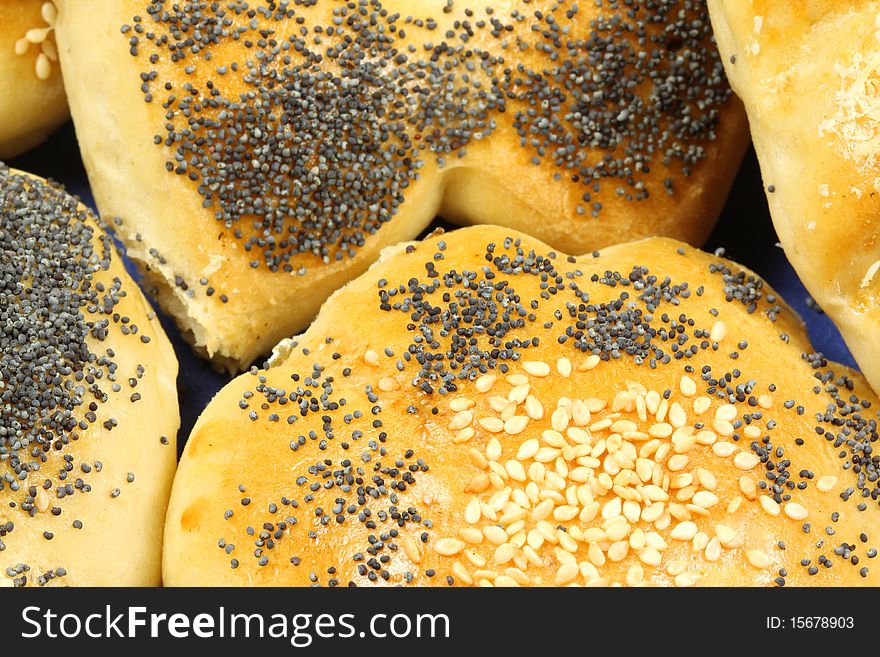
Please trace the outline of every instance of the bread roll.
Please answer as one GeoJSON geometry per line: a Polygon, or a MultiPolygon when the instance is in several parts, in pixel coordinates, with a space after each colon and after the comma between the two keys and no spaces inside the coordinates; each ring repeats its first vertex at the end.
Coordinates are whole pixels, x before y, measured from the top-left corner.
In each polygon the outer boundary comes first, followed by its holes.
{"type": "Polygon", "coordinates": [[[176,390],[177,360],[150,306],[126,272],[113,243],[86,208],[54,184],[0,165],[0,406],[0,586],[84,585],[95,586],[157,585],[160,581],[160,558],[163,521],[176,461],[176,434],[179,424],[176,390]]]}
{"type": "Polygon", "coordinates": [[[880,573],[873,560],[880,541],[877,476],[877,400],[858,374],[813,354],[802,324],[762,280],[736,264],[660,237],[608,248],[593,256],[572,258],[520,233],[497,227],[473,227],[387,251],[377,265],[331,297],[305,335],[279,346],[269,369],[241,375],[224,388],[201,415],[188,442],[176,476],[166,524],[163,573],[168,585],[650,585],[817,585],[878,584],[880,573]]]}
{"type": "Polygon", "coordinates": [[[394,0],[186,3],[104,0],[59,0],[58,36],[64,74],[83,157],[101,214],[125,219],[119,230],[131,256],[141,263],[164,308],[175,316],[199,350],[231,369],[241,368],[308,324],[329,294],[370,266],[383,247],[417,237],[438,213],[461,224],[502,224],[578,252],[657,233],[701,244],[720,210],[745,147],[747,127],[740,105],[730,98],[703,2],[665,0],[644,4],[542,0],[394,0]]]}
{"type": "Polygon", "coordinates": [[[880,151],[880,106],[878,67],[880,63],[880,1],[813,0],[809,2],[710,0],[716,33],[733,86],[745,102],[777,232],[788,257],[811,294],[836,323],[869,382],[880,391],[880,247],[878,155],[880,151]]]}
{"type": "Polygon", "coordinates": [[[4,90],[0,96],[0,159],[9,159],[39,144],[68,118],[68,110],[59,67],[53,29],[55,10],[53,3],[40,0],[1,0],[0,5],[0,89],[4,90]]]}

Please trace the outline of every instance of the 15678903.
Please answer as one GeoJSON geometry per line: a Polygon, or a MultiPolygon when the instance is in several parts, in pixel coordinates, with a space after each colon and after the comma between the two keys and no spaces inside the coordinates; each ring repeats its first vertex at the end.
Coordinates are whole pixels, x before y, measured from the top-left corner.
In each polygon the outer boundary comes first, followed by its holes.
{"type": "Polygon", "coordinates": [[[784,618],[777,616],[766,616],[766,628],[773,630],[793,629],[800,630],[818,629],[822,630],[847,629],[854,629],[855,626],[854,617],[850,616],[793,616],[784,618]]]}

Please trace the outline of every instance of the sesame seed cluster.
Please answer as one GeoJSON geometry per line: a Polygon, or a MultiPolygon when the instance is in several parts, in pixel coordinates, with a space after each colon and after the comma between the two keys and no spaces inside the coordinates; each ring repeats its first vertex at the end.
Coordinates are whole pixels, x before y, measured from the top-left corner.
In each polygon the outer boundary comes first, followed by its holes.
{"type": "Polygon", "coordinates": [[[34,72],[39,80],[48,80],[52,71],[52,64],[58,61],[58,53],[53,34],[55,22],[57,18],[57,10],[53,2],[44,2],[39,9],[44,25],[31,28],[20,38],[15,43],[14,50],[16,55],[23,56],[30,52],[32,46],[37,46],[38,52],[35,59],[34,72]]]}
{"type": "Polygon", "coordinates": [[[579,2],[525,0],[501,11],[486,3],[438,2],[436,18],[415,17],[397,9],[398,3],[375,0],[290,0],[175,3],[155,0],[120,29],[141,66],[140,83],[145,102],[159,105],[154,142],[168,153],[167,172],[188,178],[216,219],[242,243],[252,267],[305,274],[304,253],[328,262],[354,257],[367,238],[395,216],[421,170],[466,158],[470,144],[491,139],[501,125],[512,127],[526,156],[556,181],[580,184],[578,214],[601,214],[600,188],[636,203],[652,194],[651,171],[661,167],[669,174],[655,184],[653,193],[674,194],[674,176],[687,176],[705,157],[705,146],[714,138],[720,110],[730,96],[703,0],[598,0],[587,15],[579,2]]]}
{"type": "MultiPolygon", "coordinates": [[[[876,407],[860,378],[801,348],[806,342],[796,320],[759,278],[729,262],[665,240],[616,248],[584,258],[567,257],[504,229],[475,227],[406,247],[335,297],[313,327],[264,371],[255,369],[227,386],[204,416],[224,415],[224,439],[203,426],[190,440],[194,456],[183,457],[177,488],[185,484],[187,500],[171,501],[169,558],[179,558],[177,514],[188,537],[217,541],[226,570],[251,582],[341,586],[377,584],[456,585],[694,585],[738,581],[732,574],[745,570],[747,581],[778,586],[872,578],[880,471],[872,445],[878,440],[876,407]],[[199,473],[199,457],[213,464],[229,462],[228,449],[237,450],[235,472],[199,473]],[[343,310],[362,319],[340,325],[338,313],[343,310]]],[[[221,578],[216,557],[206,571],[221,578]]]]}
{"type": "Polygon", "coordinates": [[[111,394],[125,393],[131,405],[141,400],[138,386],[146,371],[142,364],[133,372],[120,372],[116,351],[107,342],[142,347],[152,339],[116,308],[127,295],[123,280],[106,275],[115,255],[113,241],[79,203],[59,187],[0,165],[0,384],[0,492],[5,500],[0,515],[0,586],[43,585],[68,573],[65,567],[42,569],[23,563],[4,563],[4,552],[20,537],[26,542],[35,534],[51,542],[55,532],[36,528],[47,518],[67,517],[70,528],[83,530],[83,520],[66,512],[66,499],[92,493],[92,485],[103,469],[102,461],[77,458],[77,450],[99,433],[113,431],[120,423],[107,405],[111,394]]]}

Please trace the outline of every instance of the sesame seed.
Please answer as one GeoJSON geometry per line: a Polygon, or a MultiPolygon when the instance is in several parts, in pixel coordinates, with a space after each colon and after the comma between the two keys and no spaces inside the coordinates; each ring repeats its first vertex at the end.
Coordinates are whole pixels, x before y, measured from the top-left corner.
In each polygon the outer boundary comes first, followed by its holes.
{"type": "Polygon", "coordinates": [[[572,374],[573,366],[571,362],[568,358],[562,357],[557,362],[557,370],[561,376],[565,378],[569,378],[572,374]]]}
{"type": "Polygon", "coordinates": [[[579,569],[576,562],[568,562],[561,565],[557,570],[554,581],[557,586],[561,586],[571,582],[579,575],[579,569]]]}
{"type": "Polygon", "coordinates": [[[529,375],[537,377],[545,377],[549,375],[551,371],[549,365],[540,361],[528,361],[523,364],[523,368],[529,375]]]}
{"type": "Polygon", "coordinates": [[[716,409],[715,415],[715,419],[729,422],[735,419],[737,414],[736,407],[731,404],[723,404],[716,409]]]}
{"type": "Polygon", "coordinates": [[[540,449],[540,442],[536,439],[532,438],[525,441],[521,444],[517,452],[516,458],[520,461],[525,461],[534,457],[540,449]]]}
{"type": "Polygon", "coordinates": [[[705,548],[704,554],[707,561],[713,562],[716,561],[720,558],[722,547],[720,541],[717,537],[712,537],[709,541],[705,548]]]}
{"type": "Polygon", "coordinates": [[[750,477],[745,475],[740,477],[739,482],[739,488],[744,497],[749,500],[754,500],[757,495],[757,487],[754,480],[750,477]]]}
{"type": "Polygon", "coordinates": [[[756,454],[740,451],[733,457],[733,462],[736,467],[741,470],[747,471],[752,469],[760,463],[760,459],[756,454]]]}
{"type": "Polygon", "coordinates": [[[832,490],[836,486],[837,482],[837,477],[831,475],[827,475],[820,478],[816,483],[817,490],[824,493],[832,490]]]}
{"type": "Polygon", "coordinates": [[[670,535],[674,540],[685,541],[690,541],[696,534],[698,530],[696,524],[690,521],[684,521],[679,523],[671,530],[670,535]]]}
{"type": "Polygon", "coordinates": [[[478,420],[478,424],[484,429],[492,433],[498,433],[504,431],[504,423],[501,419],[494,417],[485,417],[478,420]]]}
{"type": "Polygon", "coordinates": [[[678,402],[674,402],[670,407],[669,414],[669,421],[673,428],[678,428],[683,427],[687,421],[686,413],[682,407],[678,402]]]}
{"type": "Polygon", "coordinates": [[[797,502],[789,502],[784,505],[785,515],[794,520],[803,520],[808,517],[808,513],[807,509],[797,502]]]}
{"type": "Polygon", "coordinates": [[[400,541],[405,554],[412,563],[417,564],[421,562],[421,556],[417,541],[409,535],[403,535],[400,541]]]}
{"type": "Polygon", "coordinates": [[[699,576],[695,573],[686,572],[678,574],[674,577],[673,582],[676,587],[692,587],[696,585],[699,580],[699,576]]]}
{"type": "Polygon", "coordinates": [[[537,398],[530,394],[525,401],[525,410],[528,417],[533,420],[539,420],[543,418],[544,414],[543,406],[537,398]]]}
{"type": "Polygon", "coordinates": [[[497,438],[491,438],[487,444],[486,451],[486,457],[492,461],[496,461],[501,458],[502,450],[502,446],[500,442],[497,438]]]}
{"type": "Polygon", "coordinates": [[[736,446],[731,443],[723,442],[717,442],[712,445],[712,450],[714,454],[720,457],[725,458],[729,457],[737,451],[736,446]]]}
{"type": "Polygon", "coordinates": [[[469,427],[473,421],[474,413],[468,409],[455,414],[449,424],[449,430],[456,431],[469,427]]]}
{"type": "Polygon", "coordinates": [[[588,371],[594,369],[598,365],[600,361],[600,357],[596,355],[591,355],[586,358],[581,364],[578,368],[579,371],[588,371]]]}
{"type": "Polygon", "coordinates": [[[475,388],[478,392],[482,393],[486,393],[490,391],[494,384],[497,379],[496,375],[487,374],[480,377],[475,381],[475,388]]]}
{"type": "Polygon", "coordinates": [[[439,554],[443,556],[453,556],[461,552],[465,546],[464,542],[451,538],[443,538],[438,540],[437,540],[434,546],[434,550],[439,554]]]}
{"type": "Polygon", "coordinates": [[[697,391],[696,383],[689,377],[683,374],[680,381],[680,389],[682,393],[687,397],[691,397],[695,395],[697,391]]]}
{"type": "Polygon", "coordinates": [[[719,498],[713,493],[709,491],[699,491],[692,498],[693,503],[702,508],[707,509],[714,506],[719,503],[719,498]]]}
{"type": "Polygon", "coordinates": [[[462,429],[457,432],[453,439],[453,444],[462,444],[472,439],[475,435],[474,429],[470,427],[467,427],[462,429]]]}
{"type": "Polygon", "coordinates": [[[746,552],[746,559],[755,569],[765,569],[769,567],[769,558],[766,553],[758,550],[750,550],[746,552]]]}
{"type": "Polygon", "coordinates": [[[759,496],[759,501],[762,508],[765,512],[772,516],[776,516],[781,513],[781,509],[778,503],[774,500],[766,495],[759,496]]]}
{"type": "Polygon", "coordinates": [[[452,567],[455,577],[466,585],[472,585],[474,581],[473,577],[466,567],[459,562],[455,562],[452,567]]]}
{"type": "Polygon", "coordinates": [[[480,520],[482,513],[479,498],[473,497],[466,507],[465,509],[464,516],[465,521],[469,524],[476,524],[480,520]]]}
{"type": "Polygon", "coordinates": [[[719,320],[714,323],[711,328],[709,337],[712,342],[717,343],[721,342],[725,338],[727,330],[726,324],[722,321],[719,320]]]}
{"type": "Polygon", "coordinates": [[[504,424],[504,430],[507,435],[516,435],[525,430],[529,422],[529,417],[516,415],[508,419],[504,424]]]}
{"type": "Polygon", "coordinates": [[[715,527],[715,534],[719,542],[722,546],[730,548],[735,547],[740,542],[736,531],[732,528],[719,522],[715,527]]]}
{"type": "Polygon", "coordinates": [[[717,486],[717,481],[714,474],[704,468],[696,468],[695,471],[700,485],[708,490],[715,490],[717,486]]]}

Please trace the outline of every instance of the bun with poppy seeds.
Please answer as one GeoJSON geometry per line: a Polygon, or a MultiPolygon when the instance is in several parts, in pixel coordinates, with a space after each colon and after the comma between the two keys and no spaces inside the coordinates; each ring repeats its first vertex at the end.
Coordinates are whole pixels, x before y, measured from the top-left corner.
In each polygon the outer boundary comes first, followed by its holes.
{"type": "Polygon", "coordinates": [[[591,256],[571,257],[506,227],[472,227],[388,250],[374,267],[331,297],[308,332],[277,347],[269,368],[244,374],[227,385],[204,411],[192,432],[177,473],[167,517],[163,567],[169,585],[700,585],[818,585],[877,584],[880,571],[872,565],[880,537],[877,483],[877,400],[858,374],[813,354],[801,322],[760,278],[731,262],[663,237],[611,247],[591,256]]]}
{"type": "Polygon", "coordinates": [[[156,316],[127,272],[111,238],[88,210],[55,184],[0,165],[0,412],[0,586],[42,586],[48,584],[102,586],[159,585],[161,544],[164,516],[177,457],[175,446],[179,420],[176,386],[177,361],[156,316]]]}
{"type": "Polygon", "coordinates": [[[658,233],[701,244],[718,216],[745,148],[745,114],[728,89],[702,0],[614,3],[561,1],[405,0],[186,3],[103,0],[58,0],[61,59],[81,149],[97,204],[105,216],[122,216],[120,235],[165,309],[172,313],[199,350],[230,370],[243,369],[282,339],[305,328],[327,297],[374,262],[384,247],[419,236],[438,213],[459,224],[502,224],[579,252],[658,233]]]}

